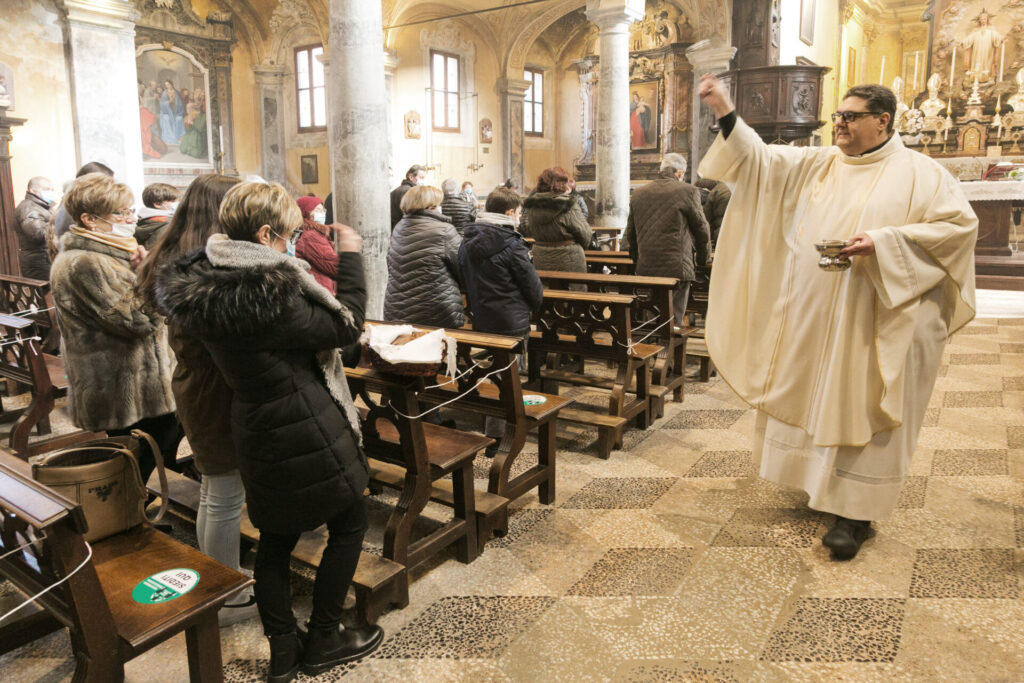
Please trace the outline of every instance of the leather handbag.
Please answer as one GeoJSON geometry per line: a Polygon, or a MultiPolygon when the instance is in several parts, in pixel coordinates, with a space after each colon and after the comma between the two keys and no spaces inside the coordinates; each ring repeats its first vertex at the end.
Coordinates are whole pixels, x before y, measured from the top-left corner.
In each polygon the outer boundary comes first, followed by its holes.
{"type": "Polygon", "coordinates": [[[167,511],[168,487],[161,451],[150,435],[140,430],[133,430],[129,436],[112,437],[84,442],[46,455],[32,466],[33,479],[81,505],[88,527],[85,540],[94,542],[135,527],[146,521],[153,523],[159,521],[167,511]],[[143,440],[148,444],[154,456],[161,489],[161,504],[154,518],[147,518],[144,510],[148,492],[141,476],[138,460],[143,440]]]}

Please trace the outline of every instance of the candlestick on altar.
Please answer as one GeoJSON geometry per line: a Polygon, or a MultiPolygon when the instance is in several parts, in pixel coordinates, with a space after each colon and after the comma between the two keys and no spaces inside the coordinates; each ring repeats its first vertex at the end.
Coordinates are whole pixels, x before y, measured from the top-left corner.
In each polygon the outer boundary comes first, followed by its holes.
{"type": "Polygon", "coordinates": [[[219,148],[222,155],[224,152],[223,128],[224,126],[218,126],[219,136],[219,148]]]}
{"type": "Polygon", "coordinates": [[[879,79],[879,83],[885,83],[884,77],[885,67],[885,56],[883,55],[881,62],[880,75],[879,79]]]}
{"type": "Polygon", "coordinates": [[[954,44],[953,50],[951,58],[950,75],[950,83],[951,97],[952,95],[955,79],[955,72],[956,50],[956,45],[954,44]]]}
{"type": "Polygon", "coordinates": [[[911,97],[916,96],[917,90],[918,69],[919,59],[919,55],[920,51],[918,49],[915,53],[915,59],[914,72],[913,76],[911,97]]]}
{"type": "Polygon", "coordinates": [[[997,140],[1001,140],[1003,123],[1001,117],[1001,93],[997,97],[997,102],[995,110],[995,115],[992,123],[998,130],[997,140]]]}
{"type": "Polygon", "coordinates": [[[997,83],[1002,81],[1003,77],[1004,68],[1005,48],[1005,40],[1001,45],[1000,65],[999,70],[999,77],[997,83]]]}

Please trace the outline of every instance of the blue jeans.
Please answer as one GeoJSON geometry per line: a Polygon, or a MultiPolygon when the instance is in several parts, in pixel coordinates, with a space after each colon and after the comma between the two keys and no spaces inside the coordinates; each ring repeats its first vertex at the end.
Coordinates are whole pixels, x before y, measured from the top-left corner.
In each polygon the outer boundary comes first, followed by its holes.
{"type": "Polygon", "coordinates": [[[206,555],[235,570],[239,570],[240,518],[245,500],[245,493],[238,469],[223,474],[215,475],[202,475],[199,508],[196,525],[197,536],[200,550],[206,555]]]}

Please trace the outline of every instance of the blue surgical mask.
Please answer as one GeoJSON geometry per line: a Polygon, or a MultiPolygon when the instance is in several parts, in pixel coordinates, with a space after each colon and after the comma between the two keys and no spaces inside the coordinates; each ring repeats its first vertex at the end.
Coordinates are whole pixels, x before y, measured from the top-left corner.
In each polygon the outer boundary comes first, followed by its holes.
{"type": "Polygon", "coordinates": [[[296,254],[295,249],[295,245],[290,240],[286,244],[286,254],[289,256],[294,258],[296,254]]]}
{"type": "Polygon", "coordinates": [[[49,205],[51,205],[55,203],[57,199],[57,195],[55,191],[51,190],[44,190],[37,196],[49,205]]]}

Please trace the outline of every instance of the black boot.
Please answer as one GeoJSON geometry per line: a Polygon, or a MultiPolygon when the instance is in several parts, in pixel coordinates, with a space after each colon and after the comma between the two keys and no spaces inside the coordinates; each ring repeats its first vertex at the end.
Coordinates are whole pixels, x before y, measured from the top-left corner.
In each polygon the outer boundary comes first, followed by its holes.
{"type": "Polygon", "coordinates": [[[364,626],[360,628],[346,628],[340,625],[329,630],[310,628],[305,646],[302,669],[303,673],[314,676],[341,664],[361,659],[376,650],[383,640],[383,630],[378,626],[364,626]]]}
{"type": "Polygon", "coordinates": [[[851,559],[856,556],[863,542],[872,535],[871,525],[870,521],[859,521],[837,516],[834,526],[822,537],[822,544],[830,549],[833,559],[844,560],[851,559]]]}
{"type": "Polygon", "coordinates": [[[289,683],[296,677],[302,660],[303,648],[298,634],[294,632],[286,635],[269,636],[271,656],[267,679],[268,683],[289,683]]]}

